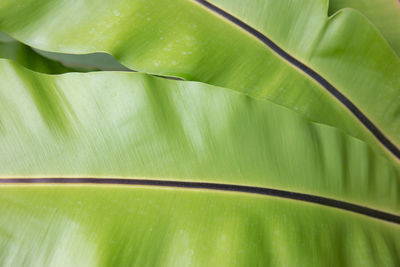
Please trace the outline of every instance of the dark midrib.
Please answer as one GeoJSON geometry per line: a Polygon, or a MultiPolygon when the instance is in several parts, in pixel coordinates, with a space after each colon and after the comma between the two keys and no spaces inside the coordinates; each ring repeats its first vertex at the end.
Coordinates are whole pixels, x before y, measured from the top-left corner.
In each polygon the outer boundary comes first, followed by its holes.
{"type": "Polygon", "coordinates": [[[371,120],[366,117],[360,109],[345,96],[336,88],[319,74],[286,52],[270,39],[254,28],[237,18],[207,1],[201,0],[194,0],[203,6],[235,24],[236,25],[255,37],[288,62],[309,76],[324,88],[347,108],[351,111],[360,122],[378,139],[381,144],[385,147],[396,157],[400,160],[400,149],[387,138],[371,120]]]}
{"type": "Polygon", "coordinates": [[[5,178],[0,180],[0,184],[22,184],[26,183],[35,184],[102,184],[125,185],[154,186],[190,189],[200,189],[226,191],[246,193],[271,196],[276,197],[312,203],[335,208],[344,210],[368,216],[377,219],[398,224],[400,224],[400,216],[374,209],[347,202],[324,197],[301,193],[262,187],[249,186],[230,184],[225,184],[198,182],[191,182],[164,180],[127,179],[115,178],[5,178]]]}

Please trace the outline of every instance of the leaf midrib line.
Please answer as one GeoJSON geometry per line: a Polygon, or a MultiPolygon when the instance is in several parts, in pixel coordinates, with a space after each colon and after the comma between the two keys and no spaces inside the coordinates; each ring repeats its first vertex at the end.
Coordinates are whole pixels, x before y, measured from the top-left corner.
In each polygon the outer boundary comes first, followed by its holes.
{"type": "Polygon", "coordinates": [[[168,180],[137,179],[125,178],[67,178],[0,178],[0,184],[85,184],[110,185],[139,186],[175,188],[192,189],[198,189],[224,191],[262,195],[287,199],[311,203],[347,211],[367,216],[376,219],[400,225],[400,216],[394,214],[379,210],[344,201],[334,199],[320,196],[271,188],[230,184],[199,182],[192,182],[168,180]]]}
{"type": "Polygon", "coordinates": [[[400,150],[361,110],[349,99],[339,91],[339,90],[323,77],[311,68],[287,52],[265,35],[251,26],[228,12],[205,0],[193,0],[210,11],[231,22],[254,37],[255,37],[279,56],[304,73],[326,90],[349,110],[374,137],[388,150],[398,159],[400,160],[400,150]]]}

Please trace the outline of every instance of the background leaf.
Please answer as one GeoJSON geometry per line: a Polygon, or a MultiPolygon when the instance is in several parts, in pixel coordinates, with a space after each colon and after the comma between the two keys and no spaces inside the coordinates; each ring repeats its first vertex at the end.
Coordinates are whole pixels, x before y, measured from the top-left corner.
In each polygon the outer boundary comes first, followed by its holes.
{"type": "Polygon", "coordinates": [[[398,0],[376,0],[372,1],[368,0],[330,0],[329,5],[329,12],[332,14],[340,9],[350,7],[356,9],[370,19],[372,23],[376,26],[386,39],[389,43],[398,56],[400,55],[400,5],[398,0]]]}
{"type": "Polygon", "coordinates": [[[97,53],[80,55],[57,53],[42,51],[25,45],[0,31],[0,58],[11,59],[32,70],[44,73],[53,74],[58,74],[68,72],[83,72],[103,70],[112,71],[131,71],[119,63],[111,55],[104,53],[97,53]]]}
{"type": "Polygon", "coordinates": [[[0,33],[0,58],[11,59],[28,68],[35,71],[52,74],[56,74],[69,72],[74,70],[68,68],[57,62],[48,59],[42,56],[30,47],[19,42],[15,40],[1,32],[0,33]]]}

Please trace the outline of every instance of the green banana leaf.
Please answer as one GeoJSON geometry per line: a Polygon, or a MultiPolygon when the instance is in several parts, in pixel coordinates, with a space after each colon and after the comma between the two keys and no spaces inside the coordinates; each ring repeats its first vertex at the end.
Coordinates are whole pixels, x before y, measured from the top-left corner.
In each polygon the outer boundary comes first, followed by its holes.
{"type": "Polygon", "coordinates": [[[329,5],[329,12],[332,14],[340,9],[350,7],[356,9],[370,19],[372,23],[376,26],[386,39],[399,57],[400,55],[400,2],[396,0],[330,0],[329,5]]]}
{"type": "Polygon", "coordinates": [[[334,126],[369,143],[375,150],[387,154],[398,166],[400,155],[400,114],[400,60],[376,29],[365,17],[350,9],[341,10],[331,17],[327,18],[328,0],[313,1],[269,0],[243,1],[236,0],[192,1],[185,0],[163,1],[102,1],[101,6],[95,0],[71,1],[28,0],[16,4],[14,0],[3,0],[0,6],[0,28],[17,39],[31,46],[47,51],[65,53],[81,53],[106,52],[111,54],[125,66],[131,69],[204,82],[238,90],[257,98],[268,99],[297,111],[311,120],[334,126]]]}
{"type": "Polygon", "coordinates": [[[310,122],[295,112],[267,101],[257,100],[230,90],[196,82],[175,81],[133,72],[99,72],[50,75],[35,73],[7,60],[0,60],[0,213],[0,261],[3,266],[261,266],[269,265],[308,266],[396,266],[400,259],[400,176],[389,160],[371,151],[367,144],[331,127],[310,122]]]}

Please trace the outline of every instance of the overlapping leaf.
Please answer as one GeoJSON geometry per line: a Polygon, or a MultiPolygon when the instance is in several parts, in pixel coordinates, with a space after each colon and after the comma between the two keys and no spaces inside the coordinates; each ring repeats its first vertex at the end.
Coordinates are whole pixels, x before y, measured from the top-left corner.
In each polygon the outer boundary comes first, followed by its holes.
{"type": "MultiPolygon", "coordinates": [[[[126,66],[137,70],[201,81],[238,90],[255,97],[266,98],[300,112],[312,120],[335,126],[366,141],[379,152],[386,143],[379,140],[339,101],[309,77],[288,63],[250,34],[195,1],[180,0],[170,1],[118,1],[104,1],[98,6],[95,1],[26,1],[16,4],[10,0],[2,2],[0,9],[0,28],[18,39],[41,49],[65,53],[87,53],[104,51],[112,54],[126,66]]],[[[389,154],[396,154],[400,143],[399,120],[400,74],[400,61],[393,51],[370,23],[358,13],[348,9],[337,13],[329,19],[326,14],[328,7],[327,1],[269,1],[261,0],[248,2],[215,0],[214,4],[246,23],[271,39],[290,54],[306,64],[320,74],[335,87],[362,112],[394,147],[389,154]]]]}
{"type": "Polygon", "coordinates": [[[383,35],[397,54],[400,56],[400,2],[397,0],[376,0],[372,1],[368,0],[330,0],[329,5],[329,10],[331,14],[343,8],[348,8],[348,7],[356,9],[366,16],[370,19],[383,35]]]}

